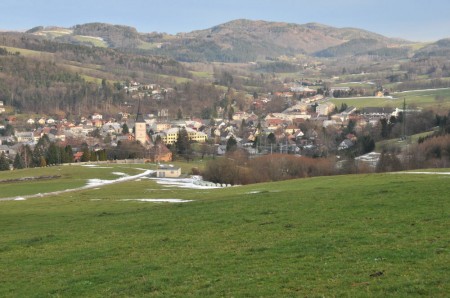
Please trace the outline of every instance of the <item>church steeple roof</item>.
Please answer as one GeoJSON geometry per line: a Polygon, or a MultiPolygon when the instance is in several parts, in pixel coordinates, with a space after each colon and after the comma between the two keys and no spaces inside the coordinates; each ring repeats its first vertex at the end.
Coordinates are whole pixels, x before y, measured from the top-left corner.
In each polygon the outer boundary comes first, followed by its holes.
{"type": "Polygon", "coordinates": [[[139,98],[138,109],[137,114],[135,122],[137,123],[141,123],[145,122],[142,114],[140,110],[141,101],[139,98]]]}

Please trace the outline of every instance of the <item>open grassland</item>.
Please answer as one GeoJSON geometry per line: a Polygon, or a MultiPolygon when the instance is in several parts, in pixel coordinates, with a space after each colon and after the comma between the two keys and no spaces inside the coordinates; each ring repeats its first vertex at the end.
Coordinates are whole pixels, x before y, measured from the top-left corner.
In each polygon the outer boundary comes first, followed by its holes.
{"type": "Polygon", "coordinates": [[[376,143],[375,150],[375,151],[380,152],[385,148],[392,147],[398,147],[402,149],[406,148],[409,144],[417,144],[420,138],[423,138],[433,134],[435,132],[433,131],[427,131],[429,132],[425,132],[409,136],[406,140],[401,140],[400,138],[396,138],[387,140],[383,140],[376,143]]]}
{"type": "MultiPolygon", "coordinates": [[[[450,291],[449,261],[449,245],[450,175],[379,174],[324,177],[210,190],[183,189],[166,187],[148,179],[110,185],[56,196],[18,201],[0,202],[0,297],[76,296],[81,297],[131,296],[142,297],[205,297],[209,296],[242,297],[320,297],[338,296],[361,297],[407,297],[411,296],[446,297],[450,291]],[[173,198],[195,200],[189,203],[157,204],[129,200],[143,198],[173,198]]],[[[109,169],[81,167],[73,172],[72,180],[94,177],[107,180],[117,168],[109,169]]],[[[41,176],[46,173],[25,171],[21,174],[41,176]]],[[[26,187],[26,183],[15,183],[17,189],[26,187]]],[[[140,169],[130,165],[130,174],[140,169]]]]}
{"type": "Polygon", "coordinates": [[[103,39],[96,37],[88,36],[76,35],[72,37],[78,41],[92,44],[93,46],[106,48],[108,45],[103,39]]]}
{"type": "Polygon", "coordinates": [[[21,56],[22,55],[26,57],[37,57],[50,59],[54,58],[54,54],[52,53],[47,52],[30,50],[26,49],[11,47],[2,46],[2,48],[4,48],[8,51],[12,53],[14,53],[19,52],[21,56]]]}
{"type": "Polygon", "coordinates": [[[403,108],[403,101],[405,98],[407,106],[413,106],[428,109],[450,109],[450,88],[443,89],[421,90],[415,91],[399,92],[390,94],[394,98],[382,97],[380,98],[376,97],[365,97],[343,98],[336,98],[329,100],[339,107],[343,102],[349,106],[353,106],[357,108],[370,107],[396,107],[403,108]]]}

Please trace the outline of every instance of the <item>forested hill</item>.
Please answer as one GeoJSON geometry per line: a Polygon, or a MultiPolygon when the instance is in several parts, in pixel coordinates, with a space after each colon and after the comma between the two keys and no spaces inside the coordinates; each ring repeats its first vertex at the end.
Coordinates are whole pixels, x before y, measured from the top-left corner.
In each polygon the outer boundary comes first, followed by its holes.
{"type": "Polygon", "coordinates": [[[180,63],[168,58],[152,56],[141,56],[134,54],[125,53],[112,49],[65,44],[48,40],[44,38],[28,34],[10,33],[0,33],[0,98],[6,105],[15,107],[16,111],[40,113],[77,113],[95,110],[107,111],[119,105],[127,98],[120,83],[132,79],[143,82],[160,83],[168,82],[167,76],[176,76],[189,78],[191,75],[180,63]]]}
{"type": "Polygon", "coordinates": [[[277,22],[256,21],[241,19],[218,25],[208,29],[172,35],[157,33],[140,33],[133,27],[95,23],[79,25],[66,29],[54,27],[50,28],[37,27],[30,30],[32,34],[45,36],[50,39],[72,43],[114,48],[143,54],[164,55],[182,61],[250,62],[258,59],[275,58],[283,55],[294,56],[300,54],[312,55],[315,53],[348,43],[356,40],[357,47],[345,45],[346,54],[356,54],[353,49],[359,52],[363,49],[377,50],[408,45],[406,41],[388,38],[378,34],[355,28],[337,28],[316,23],[300,24],[277,22]],[[375,42],[378,47],[373,47],[375,42]]]}

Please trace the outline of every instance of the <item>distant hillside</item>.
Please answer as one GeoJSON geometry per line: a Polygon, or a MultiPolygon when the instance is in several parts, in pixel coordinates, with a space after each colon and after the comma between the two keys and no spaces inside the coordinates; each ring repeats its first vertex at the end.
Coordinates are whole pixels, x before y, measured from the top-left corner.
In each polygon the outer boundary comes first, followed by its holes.
{"type": "Polygon", "coordinates": [[[127,26],[117,25],[112,25],[100,23],[91,23],[87,24],[81,25],[76,25],[73,29],[73,35],[89,36],[101,38],[106,41],[109,46],[113,48],[137,48],[141,43],[141,36],[135,28],[127,26]]]}
{"type": "Polygon", "coordinates": [[[355,39],[361,42],[368,42],[373,41],[381,46],[393,45],[400,42],[374,33],[358,29],[348,28],[339,29],[324,25],[313,23],[303,25],[260,21],[237,20],[207,29],[179,35],[177,39],[166,43],[159,51],[172,55],[181,60],[197,59],[200,52],[205,60],[213,60],[237,62],[248,61],[269,57],[274,58],[284,55],[311,54],[331,47],[340,45],[355,39]],[[176,51],[183,47],[182,55],[176,51]],[[210,55],[209,49],[216,56],[210,55]]]}
{"type": "Polygon", "coordinates": [[[445,57],[450,59],[450,38],[446,38],[448,39],[443,39],[424,47],[418,51],[416,53],[414,57],[416,58],[435,57],[445,57]]]}
{"type": "Polygon", "coordinates": [[[380,40],[372,39],[360,38],[362,39],[354,39],[340,45],[328,48],[324,50],[314,53],[315,56],[320,57],[341,57],[345,56],[366,55],[389,56],[389,57],[404,56],[408,53],[408,48],[404,47],[389,47],[389,44],[380,40]]]}
{"type": "MultiPolygon", "coordinates": [[[[343,55],[353,55],[363,52],[394,48],[408,43],[397,39],[391,39],[375,33],[355,28],[337,28],[315,23],[310,23],[301,25],[292,23],[257,21],[241,19],[222,24],[208,29],[179,34],[175,36],[155,33],[141,34],[134,28],[126,26],[93,23],[75,26],[64,34],[60,32],[52,38],[60,41],[79,44],[87,44],[99,46],[105,46],[145,54],[167,55],[181,61],[247,62],[251,61],[277,58],[282,55],[293,56],[300,54],[312,55],[316,52],[319,57],[331,57],[343,55]]],[[[49,37],[49,33],[43,34],[46,28],[36,27],[29,32],[49,37]]]]}
{"type": "Polygon", "coordinates": [[[28,113],[74,113],[94,111],[112,111],[130,98],[123,88],[121,83],[133,79],[142,82],[159,83],[172,82],[171,76],[188,78],[192,75],[177,61],[165,57],[149,56],[144,56],[128,53],[124,53],[114,49],[81,46],[56,42],[42,37],[24,33],[0,33],[0,98],[6,105],[14,107],[18,111],[28,113]]]}

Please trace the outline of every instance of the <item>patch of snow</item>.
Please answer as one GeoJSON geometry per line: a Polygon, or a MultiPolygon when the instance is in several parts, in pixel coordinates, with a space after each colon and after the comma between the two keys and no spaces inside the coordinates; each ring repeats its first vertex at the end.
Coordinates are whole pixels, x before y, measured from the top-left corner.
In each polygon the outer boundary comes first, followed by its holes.
{"type": "Polygon", "coordinates": [[[393,92],[393,94],[402,93],[414,92],[427,91],[431,91],[446,90],[450,89],[450,88],[436,88],[432,89],[425,89],[413,90],[409,90],[397,92],[393,92]]]}
{"type": "Polygon", "coordinates": [[[154,178],[158,184],[161,184],[167,187],[174,187],[192,189],[206,189],[221,188],[221,186],[219,186],[213,183],[204,181],[203,180],[199,180],[197,176],[193,178],[154,178]]]}
{"type": "Polygon", "coordinates": [[[129,175],[121,172],[112,172],[113,175],[122,176],[127,176],[129,175]]]}
{"type": "Polygon", "coordinates": [[[110,169],[113,167],[108,167],[100,166],[93,164],[87,164],[83,165],[80,166],[84,167],[94,168],[93,167],[100,169],[110,169]]]}
{"type": "Polygon", "coordinates": [[[18,197],[13,200],[15,201],[25,201],[26,199],[22,197],[18,197]]]}
{"type": "Polygon", "coordinates": [[[417,174],[434,175],[450,175],[450,172],[396,172],[391,174],[417,174]]]}
{"type": "Polygon", "coordinates": [[[137,201],[146,202],[163,203],[182,203],[191,202],[194,200],[189,200],[177,199],[170,198],[166,199],[124,199],[120,201],[137,201]]]}

